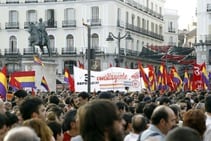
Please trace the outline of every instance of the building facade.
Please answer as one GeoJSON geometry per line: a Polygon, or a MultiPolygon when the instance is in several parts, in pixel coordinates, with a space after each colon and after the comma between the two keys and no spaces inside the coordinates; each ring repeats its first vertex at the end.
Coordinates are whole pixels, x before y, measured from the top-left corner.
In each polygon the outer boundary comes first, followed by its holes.
{"type": "Polygon", "coordinates": [[[178,46],[178,22],[179,16],[177,12],[177,10],[169,9],[164,9],[164,24],[165,22],[164,27],[164,44],[174,46],[178,46]]]}
{"type": "Polygon", "coordinates": [[[197,8],[196,12],[197,16],[197,34],[196,47],[197,59],[197,63],[201,64],[205,62],[205,63],[207,66],[208,71],[210,71],[211,69],[210,64],[211,66],[211,38],[210,40],[211,34],[211,0],[197,0],[197,8]]]}
{"type": "MultiPolygon", "coordinates": [[[[95,57],[92,61],[92,70],[101,70],[106,69],[109,65],[116,66],[115,58],[119,53],[124,59],[121,60],[121,67],[135,68],[138,60],[142,57],[139,55],[143,46],[150,45],[163,45],[164,37],[164,23],[163,14],[164,0],[1,0],[0,6],[0,10],[5,12],[0,12],[1,22],[0,36],[1,40],[1,66],[7,64],[9,72],[17,70],[23,70],[24,68],[22,61],[32,59],[34,54],[33,49],[29,46],[28,37],[29,39],[28,27],[30,22],[37,23],[40,17],[42,18],[46,25],[46,29],[50,40],[50,46],[53,56],[50,58],[55,61],[58,65],[56,69],[57,74],[62,74],[65,66],[67,67],[72,71],[73,66],[78,64],[79,61],[87,67],[86,50],[88,45],[87,28],[83,26],[83,22],[91,26],[91,48],[95,50],[95,57]],[[118,41],[111,42],[105,41],[110,31],[111,32],[118,37],[119,32],[121,36],[130,33],[132,40],[128,42],[125,38],[121,39],[120,45],[120,49],[118,49],[118,41]]],[[[39,48],[36,48],[35,53],[39,52],[39,48]]],[[[44,53],[43,58],[49,58],[44,53]]],[[[151,60],[143,60],[147,62],[151,60]]]]}

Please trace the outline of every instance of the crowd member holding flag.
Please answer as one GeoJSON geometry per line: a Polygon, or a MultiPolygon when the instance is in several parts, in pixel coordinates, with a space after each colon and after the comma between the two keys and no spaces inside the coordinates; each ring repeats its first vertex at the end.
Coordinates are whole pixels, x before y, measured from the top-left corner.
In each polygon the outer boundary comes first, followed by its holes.
{"type": "Polygon", "coordinates": [[[5,65],[2,69],[2,71],[0,73],[0,97],[5,100],[6,100],[6,96],[8,88],[7,83],[7,79],[6,75],[7,75],[6,67],[5,65]]]}

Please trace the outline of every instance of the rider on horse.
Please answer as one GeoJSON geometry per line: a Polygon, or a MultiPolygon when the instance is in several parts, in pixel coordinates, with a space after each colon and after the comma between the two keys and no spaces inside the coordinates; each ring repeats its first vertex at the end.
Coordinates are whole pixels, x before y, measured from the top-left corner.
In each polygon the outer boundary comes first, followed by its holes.
{"type": "Polygon", "coordinates": [[[49,56],[51,56],[50,48],[49,44],[49,40],[48,35],[45,28],[45,24],[43,23],[41,18],[40,17],[39,22],[37,26],[33,23],[30,23],[29,25],[29,29],[28,33],[29,32],[31,36],[30,35],[29,39],[30,47],[31,45],[34,49],[35,45],[39,46],[43,54],[44,52],[43,46],[46,46],[47,47],[49,56]]]}

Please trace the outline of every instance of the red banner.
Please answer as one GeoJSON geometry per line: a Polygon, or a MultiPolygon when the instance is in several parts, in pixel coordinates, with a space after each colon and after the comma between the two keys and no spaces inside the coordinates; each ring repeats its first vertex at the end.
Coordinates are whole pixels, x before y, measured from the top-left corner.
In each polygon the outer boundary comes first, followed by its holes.
{"type": "Polygon", "coordinates": [[[197,64],[194,64],[193,70],[192,85],[192,90],[199,90],[203,89],[203,84],[201,72],[201,65],[197,64]]]}

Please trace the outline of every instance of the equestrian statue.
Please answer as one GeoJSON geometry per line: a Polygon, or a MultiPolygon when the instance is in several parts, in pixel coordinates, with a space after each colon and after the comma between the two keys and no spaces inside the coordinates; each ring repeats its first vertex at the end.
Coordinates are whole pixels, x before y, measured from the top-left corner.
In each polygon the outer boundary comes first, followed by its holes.
{"type": "Polygon", "coordinates": [[[33,47],[34,54],[35,52],[35,46],[39,46],[42,54],[44,53],[44,46],[48,47],[47,48],[49,57],[51,56],[50,44],[48,35],[46,31],[45,24],[45,22],[44,24],[41,17],[39,20],[39,22],[36,26],[34,22],[30,23],[29,22],[29,27],[28,31],[30,35],[29,40],[29,46],[33,47]]]}

